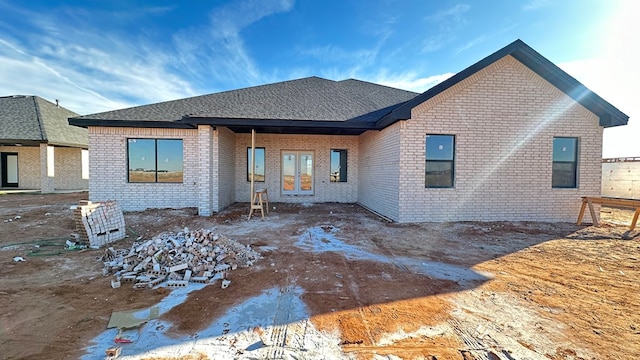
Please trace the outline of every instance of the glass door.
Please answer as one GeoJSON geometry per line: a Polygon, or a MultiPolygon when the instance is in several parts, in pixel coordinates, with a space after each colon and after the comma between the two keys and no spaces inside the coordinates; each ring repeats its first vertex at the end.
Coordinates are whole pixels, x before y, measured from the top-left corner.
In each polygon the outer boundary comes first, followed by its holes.
{"type": "Polygon", "coordinates": [[[303,151],[282,151],[282,195],[313,195],[314,187],[313,164],[313,152],[303,151]]]}
{"type": "Polygon", "coordinates": [[[1,187],[18,187],[18,153],[1,153],[0,157],[2,178],[1,181],[1,187]]]}

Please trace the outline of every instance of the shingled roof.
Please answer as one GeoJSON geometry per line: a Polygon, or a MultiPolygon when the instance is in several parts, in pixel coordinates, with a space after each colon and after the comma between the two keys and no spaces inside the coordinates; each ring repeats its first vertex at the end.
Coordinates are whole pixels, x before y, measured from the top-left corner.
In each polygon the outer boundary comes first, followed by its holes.
{"type": "Polygon", "coordinates": [[[200,96],[83,116],[69,120],[72,124],[81,126],[92,125],[115,126],[165,126],[174,127],[191,126],[182,118],[200,118],[269,120],[322,122],[367,121],[364,115],[402,103],[418,95],[417,93],[353,79],[336,81],[315,77],[299,79],[200,96]]]}
{"type": "Polygon", "coordinates": [[[305,78],[141,106],[95,114],[69,119],[70,124],[82,126],[168,127],[192,128],[200,124],[228,127],[235,132],[246,132],[253,128],[261,132],[280,133],[351,134],[359,134],[367,130],[382,129],[397,121],[410,118],[412,108],[449,88],[505,56],[512,56],[594,113],[600,117],[600,126],[608,127],[627,124],[628,116],[618,110],[520,40],[517,40],[465,69],[452,77],[421,94],[354,79],[335,81],[314,77],[305,78]]]}
{"type": "Polygon", "coordinates": [[[78,116],[75,112],[66,109],[37,96],[12,95],[12,96],[0,97],[0,144],[11,144],[34,145],[45,142],[54,145],[80,147],[88,147],[88,142],[87,130],[69,125],[68,118],[78,116]]]}

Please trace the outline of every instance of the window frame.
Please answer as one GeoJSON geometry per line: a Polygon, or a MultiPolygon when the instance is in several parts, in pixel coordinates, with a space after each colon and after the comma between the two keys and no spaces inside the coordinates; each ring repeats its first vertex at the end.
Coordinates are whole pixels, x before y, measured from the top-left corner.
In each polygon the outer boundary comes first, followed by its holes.
{"type": "MultiPolygon", "coordinates": [[[[258,150],[262,149],[263,170],[264,174],[262,174],[263,178],[262,180],[257,180],[254,176],[254,182],[265,182],[266,180],[266,151],[265,147],[255,147],[256,153],[256,160],[258,157],[258,150]]],[[[251,178],[249,174],[250,166],[251,147],[247,147],[246,168],[246,180],[247,182],[251,182],[251,178]]],[[[255,166],[254,168],[254,173],[255,171],[255,166]]],[[[257,161],[256,164],[254,165],[257,165],[257,161]]],[[[256,174],[259,175],[261,174],[256,174]]]]}
{"type": "Polygon", "coordinates": [[[452,134],[435,134],[431,133],[425,135],[425,188],[430,189],[440,189],[455,188],[455,157],[456,135],[452,134]],[[451,155],[450,159],[429,159],[429,155],[427,150],[428,146],[428,138],[432,136],[445,137],[451,137],[451,155]],[[451,173],[449,182],[451,184],[443,185],[428,185],[428,179],[427,170],[430,162],[433,163],[446,163],[450,164],[450,171],[451,173]]]}
{"type": "Polygon", "coordinates": [[[579,142],[580,142],[578,137],[562,136],[554,136],[552,140],[552,164],[551,185],[553,189],[578,189],[578,169],[579,147],[579,142]],[[555,143],[557,139],[570,139],[574,140],[573,157],[573,161],[559,161],[555,160],[556,155],[555,151],[556,147],[555,143]],[[557,178],[555,166],[557,164],[572,164],[572,184],[568,185],[556,185],[557,178]],[[554,182],[554,177],[556,179],[554,182]]]}
{"type": "Polygon", "coordinates": [[[341,183],[348,182],[348,149],[330,149],[330,183],[341,183]],[[339,163],[338,166],[339,170],[335,178],[331,170],[333,167],[333,156],[334,152],[338,153],[338,159],[339,163]]]}
{"type": "Polygon", "coordinates": [[[184,139],[180,138],[127,138],[127,182],[129,184],[184,184],[184,139]],[[131,181],[131,157],[130,148],[131,140],[153,140],[154,144],[154,168],[153,172],[154,174],[153,181],[131,181]],[[159,181],[158,158],[158,141],[180,141],[181,145],[181,170],[182,176],[180,181],[159,181]]]}

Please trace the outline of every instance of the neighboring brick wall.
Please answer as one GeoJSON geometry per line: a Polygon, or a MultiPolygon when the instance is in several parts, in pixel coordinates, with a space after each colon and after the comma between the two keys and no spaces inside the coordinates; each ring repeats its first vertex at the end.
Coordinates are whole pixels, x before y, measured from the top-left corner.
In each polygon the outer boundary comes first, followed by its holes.
{"type": "Polygon", "coordinates": [[[81,148],[61,147],[55,147],[55,175],[54,186],[55,190],[77,190],[88,189],[88,179],[82,179],[82,163],[81,148]]]}
{"type": "Polygon", "coordinates": [[[230,130],[224,127],[217,127],[217,157],[218,161],[217,172],[217,176],[218,184],[217,189],[218,193],[217,198],[217,206],[214,206],[214,211],[220,211],[235,202],[235,186],[236,182],[235,175],[236,171],[235,140],[235,134],[230,130]]]}
{"type": "MultiPolygon", "coordinates": [[[[256,182],[256,189],[267,187],[270,202],[331,202],[352,203],[358,201],[358,161],[359,153],[357,136],[297,135],[262,134],[256,133],[256,147],[265,147],[266,165],[265,182],[256,182]],[[306,151],[314,151],[314,195],[302,195],[298,196],[286,195],[281,195],[281,150],[306,151]],[[348,149],[347,165],[348,169],[347,182],[342,183],[330,182],[330,149],[348,149]]],[[[235,140],[235,202],[249,202],[250,184],[247,180],[247,147],[251,147],[251,134],[236,134],[235,140]]]]}
{"type": "Polygon", "coordinates": [[[0,146],[0,152],[18,153],[18,181],[19,189],[40,189],[40,176],[41,172],[40,165],[40,148],[36,146],[22,146],[18,147],[14,146],[0,146]]]}
{"type": "Polygon", "coordinates": [[[480,220],[485,221],[504,220],[575,221],[581,204],[580,196],[600,195],[601,177],[602,130],[597,117],[509,55],[412,110],[412,117],[401,131],[400,208],[399,222],[480,220]],[[450,189],[425,189],[425,134],[452,134],[456,136],[455,157],[455,187],[450,189]],[[578,189],[551,189],[552,163],[552,144],[554,136],[579,137],[578,189]]]}
{"type": "Polygon", "coordinates": [[[198,142],[198,131],[189,129],[119,128],[89,127],[90,170],[89,195],[91,201],[117,200],[124,211],[143,210],[147,208],[174,208],[197,207],[198,203],[199,159],[197,146],[198,142]],[[183,168],[184,172],[183,183],[127,183],[127,138],[158,138],[183,139],[183,168]]]}
{"type": "Polygon", "coordinates": [[[40,143],[40,166],[41,174],[40,189],[41,193],[52,193],[55,189],[55,149],[53,146],[49,146],[45,143],[40,143]],[[53,164],[50,164],[51,160],[51,157],[53,157],[53,164]],[[48,175],[54,173],[50,176],[48,175]]]}
{"type": "Polygon", "coordinates": [[[399,208],[400,146],[400,133],[403,122],[399,122],[380,131],[368,131],[360,136],[359,140],[360,156],[358,164],[360,173],[358,187],[358,202],[362,205],[371,210],[395,221],[399,221],[399,208]]]}
{"type": "Polygon", "coordinates": [[[604,162],[602,165],[603,178],[602,189],[602,196],[633,199],[640,199],[640,157],[630,161],[616,161],[604,162]]]}

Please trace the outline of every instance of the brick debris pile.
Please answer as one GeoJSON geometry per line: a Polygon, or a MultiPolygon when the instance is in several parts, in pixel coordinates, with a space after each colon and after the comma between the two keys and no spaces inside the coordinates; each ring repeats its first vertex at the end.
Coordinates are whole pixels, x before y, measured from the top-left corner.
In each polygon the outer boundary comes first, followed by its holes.
{"type": "Polygon", "coordinates": [[[78,206],[73,207],[73,214],[79,241],[84,244],[96,248],[123,239],[126,234],[124,216],[121,208],[116,201],[93,202],[82,200],[78,206]]]}
{"type": "Polygon", "coordinates": [[[221,279],[223,288],[227,287],[231,282],[225,278],[225,273],[240,267],[246,267],[250,266],[261,257],[259,253],[251,249],[249,245],[245,246],[232,239],[205,229],[191,231],[187,228],[177,234],[165,233],[153,239],[140,243],[134,243],[131,249],[115,249],[111,247],[107,249],[101,259],[105,266],[103,270],[104,275],[114,274],[115,278],[111,283],[114,288],[119,287],[123,281],[133,283],[134,288],[151,288],[162,283],[169,287],[185,287],[190,282],[209,284],[221,279]]]}

